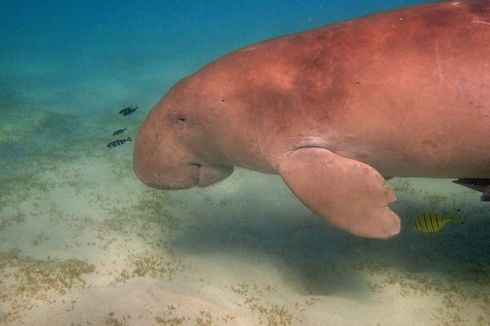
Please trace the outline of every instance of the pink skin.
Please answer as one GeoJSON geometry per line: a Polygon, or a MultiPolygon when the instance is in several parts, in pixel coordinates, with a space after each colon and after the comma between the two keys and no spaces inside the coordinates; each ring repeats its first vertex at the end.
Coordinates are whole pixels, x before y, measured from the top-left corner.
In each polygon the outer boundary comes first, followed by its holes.
{"type": "MultiPolygon", "coordinates": [[[[346,225],[338,218],[325,216],[331,214],[346,217],[342,212],[345,207],[317,207],[323,198],[336,196],[321,190],[328,186],[328,179],[323,180],[316,194],[305,194],[306,182],[315,183],[307,169],[293,172],[302,155],[290,155],[301,150],[314,161],[348,159],[347,164],[357,171],[353,174],[346,170],[345,179],[334,180],[340,187],[343,183],[356,183],[355,176],[384,195],[377,198],[380,207],[386,207],[395,198],[377,176],[467,178],[490,178],[490,1],[479,0],[423,5],[370,16],[264,42],[228,54],[175,85],[152,110],[140,131],[134,153],[134,171],[146,185],[163,189],[182,189],[194,186],[206,186],[226,178],[238,166],[266,173],[279,173],[297,196],[310,208],[341,228],[358,235],[385,238],[397,233],[396,227],[386,227],[384,233],[370,233],[379,224],[374,216],[368,227],[355,227],[356,218],[346,225]],[[365,181],[359,172],[363,169],[370,175],[365,181]],[[320,152],[303,150],[316,147],[320,152]]],[[[316,178],[336,177],[339,173],[324,173],[318,162],[316,178]]],[[[354,187],[344,192],[359,195],[354,187]]],[[[392,214],[384,220],[394,222],[392,214]]]]}

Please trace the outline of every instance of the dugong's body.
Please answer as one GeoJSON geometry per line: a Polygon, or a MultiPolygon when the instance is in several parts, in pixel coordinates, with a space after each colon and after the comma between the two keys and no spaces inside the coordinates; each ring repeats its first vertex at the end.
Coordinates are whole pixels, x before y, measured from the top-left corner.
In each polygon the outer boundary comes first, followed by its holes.
{"type": "Polygon", "coordinates": [[[429,4],[383,13],[267,41],[228,54],[175,85],[150,113],[139,133],[134,154],[134,169],[139,178],[149,186],[165,189],[181,189],[195,186],[206,186],[221,180],[231,174],[235,165],[263,172],[280,174],[292,191],[304,204],[339,228],[360,236],[385,238],[398,234],[400,227],[399,217],[387,206],[396,199],[393,192],[385,183],[383,177],[433,177],[490,179],[490,0],[429,4]]]}

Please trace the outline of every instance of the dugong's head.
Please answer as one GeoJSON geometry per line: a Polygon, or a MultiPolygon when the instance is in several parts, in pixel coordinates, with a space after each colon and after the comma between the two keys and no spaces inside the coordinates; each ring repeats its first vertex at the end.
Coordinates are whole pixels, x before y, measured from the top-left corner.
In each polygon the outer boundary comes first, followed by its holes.
{"type": "Polygon", "coordinates": [[[136,174],[142,182],[151,187],[162,189],[185,189],[196,185],[202,187],[215,183],[229,176],[233,171],[233,166],[228,164],[222,152],[216,130],[220,117],[214,114],[221,104],[220,97],[213,94],[213,88],[198,76],[194,77],[190,76],[174,86],[151,111],[139,132],[135,145],[133,161],[133,167],[136,174]]]}

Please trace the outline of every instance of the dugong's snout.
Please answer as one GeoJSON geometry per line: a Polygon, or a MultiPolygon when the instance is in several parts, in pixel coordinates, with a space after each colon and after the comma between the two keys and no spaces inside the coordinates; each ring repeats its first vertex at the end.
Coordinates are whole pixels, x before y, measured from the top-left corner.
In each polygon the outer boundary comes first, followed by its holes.
{"type": "Polygon", "coordinates": [[[141,160],[141,156],[135,156],[133,162],[133,169],[138,178],[145,184],[153,188],[173,190],[176,189],[184,189],[192,187],[199,183],[199,166],[190,164],[186,166],[185,165],[178,167],[171,168],[153,164],[149,164],[141,160]]]}
{"type": "Polygon", "coordinates": [[[175,146],[167,146],[150,141],[146,138],[145,132],[140,132],[136,141],[133,158],[133,169],[138,178],[145,184],[153,188],[174,190],[177,189],[186,189],[194,186],[205,187],[220,181],[232,174],[234,167],[206,163],[196,157],[190,153],[182,153],[185,151],[176,150],[175,146]]]}
{"type": "Polygon", "coordinates": [[[160,167],[142,164],[140,160],[135,156],[133,167],[136,175],[143,183],[153,188],[170,190],[185,189],[195,186],[204,187],[211,185],[220,181],[232,174],[234,168],[227,166],[213,166],[194,163],[182,164],[178,166],[162,168],[160,167]]]}

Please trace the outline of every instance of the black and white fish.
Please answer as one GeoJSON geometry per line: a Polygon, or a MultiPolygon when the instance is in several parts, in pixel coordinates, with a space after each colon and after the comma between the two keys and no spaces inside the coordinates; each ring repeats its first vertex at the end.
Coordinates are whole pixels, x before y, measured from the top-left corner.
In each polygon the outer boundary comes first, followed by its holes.
{"type": "Polygon", "coordinates": [[[115,131],[114,131],[112,135],[115,136],[121,134],[127,130],[126,128],[122,128],[124,129],[119,129],[115,131]]]}
{"type": "Polygon", "coordinates": [[[121,145],[128,141],[131,141],[131,137],[126,138],[128,139],[117,139],[113,141],[108,144],[107,143],[107,148],[113,148],[121,145]]]}
{"type": "Polygon", "coordinates": [[[118,112],[124,116],[130,115],[131,114],[135,112],[138,108],[138,106],[131,106],[124,108],[118,112]]]}
{"type": "Polygon", "coordinates": [[[133,108],[133,106],[129,106],[127,107],[126,107],[120,110],[119,113],[120,114],[122,114],[127,111],[133,108]]]}
{"type": "Polygon", "coordinates": [[[455,183],[466,187],[476,191],[482,192],[481,199],[481,201],[486,201],[490,202],[490,179],[468,178],[461,178],[457,180],[452,181],[455,183]]]}

